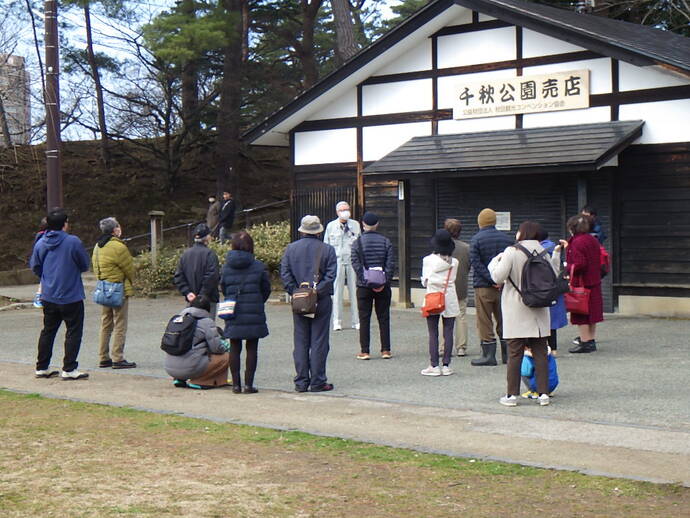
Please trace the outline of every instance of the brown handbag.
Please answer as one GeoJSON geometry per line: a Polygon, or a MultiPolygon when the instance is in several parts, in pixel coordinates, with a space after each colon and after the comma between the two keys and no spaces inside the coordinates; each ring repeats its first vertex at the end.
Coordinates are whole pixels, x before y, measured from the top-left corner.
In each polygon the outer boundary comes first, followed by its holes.
{"type": "Polygon", "coordinates": [[[567,311],[576,314],[585,315],[589,315],[589,306],[590,292],[591,290],[583,286],[573,286],[574,268],[571,267],[570,284],[570,291],[564,294],[564,300],[567,311]]]}
{"type": "Polygon", "coordinates": [[[315,270],[313,282],[312,286],[307,282],[302,282],[298,288],[294,290],[291,300],[293,314],[305,316],[313,316],[316,312],[318,300],[318,294],[316,289],[320,276],[320,265],[322,253],[324,245],[320,245],[315,258],[315,270]]]}
{"type": "Polygon", "coordinates": [[[446,293],[452,269],[452,263],[445,282],[444,289],[442,292],[434,292],[425,294],[424,304],[421,310],[423,318],[431,315],[440,314],[445,311],[445,293],[446,293]]]}

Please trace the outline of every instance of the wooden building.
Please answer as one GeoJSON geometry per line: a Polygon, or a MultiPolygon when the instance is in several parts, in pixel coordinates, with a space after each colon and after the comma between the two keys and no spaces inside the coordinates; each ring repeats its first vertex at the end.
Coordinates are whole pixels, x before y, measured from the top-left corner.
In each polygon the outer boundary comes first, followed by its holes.
{"type": "Polygon", "coordinates": [[[429,238],[448,216],[462,220],[465,241],[477,230],[476,213],[488,206],[500,214],[500,228],[513,234],[524,219],[538,219],[554,238],[565,236],[565,221],[585,204],[596,206],[608,237],[606,244],[613,257],[613,270],[603,286],[607,311],[675,315],[690,315],[690,39],[652,28],[518,0],[435,0],[243,136],[252,145],[290,146],[294,222],[307,212],[331,220],[336,202],[344,198],[353,204],[357,216],[370,209],[381,217],[381,231],[391,237],[399,257],[399,301],[406,303],[418,285],[422,257],[429,252],[429,238]]]}

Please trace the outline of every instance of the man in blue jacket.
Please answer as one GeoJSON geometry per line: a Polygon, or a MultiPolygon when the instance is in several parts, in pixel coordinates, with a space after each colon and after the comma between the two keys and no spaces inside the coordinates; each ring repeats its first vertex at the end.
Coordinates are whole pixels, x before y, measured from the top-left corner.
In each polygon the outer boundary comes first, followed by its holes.
{"type": "Polygon", "coordinates": [[[88,271],[90,260],[79,237],[67,233],[69,226],[68,217],[63,209],[54,209],[47,216],[47,233],[35,244],[30,263],[31,269],[41,280],[41,301],[43,305],[44,324],[38,343],[38,354],[35,376],[39,378],[49,378],[59,373],[49,369],[55,336],[62,322],[66,324],[65,351],[61,376],[62,380],[72,380],[87,379],[88,375],[77,370],[78,364],[77,359],[80,348],[83,331],[84,309],[84,289],[80,273],[88,271]]]}
{"type": "Polygon", "coordinates": [[[311,287],[317,275],[316,291],[318,295],[316,313],[312,316],[293,315],[294,329],[294,346],[293,355],[296,373],[294,380],[296,392],[310,391],[317,392],[333,390],[334,386],[327,382],[326,363],[329,350],[329,327],[332,309],[333,284],[337,273],[337,260],[334,248],[318,239],[324,228],[317,216],[305,215],[298,230],[302,235],[300,239],[288,245],[281,262],[281,277],[286,291],[291,295],[303,283],[308,283],[311,287]]]}
{"type": "Polygon", "coordinates": [[[475,295],[476,320],[482,354],[481,358],[470,361],[473,366],[497,366],[496,357],[497,341],[501,341],[502,360],[505,365],[507,361],[506,345],[501,339],[502,333],[501,296],[499,286],[495,284],[488,270],[488,264],[498,254],[515,243],[508,235],[496,229],[496,212],[489,208],[485,208],[478,214],[478,222],[479,230],[472,238],[470,245],[470,261],[473,271],[473,283],[475,295]],[[494,319],[496,333],[494,335],[494,319]]]}

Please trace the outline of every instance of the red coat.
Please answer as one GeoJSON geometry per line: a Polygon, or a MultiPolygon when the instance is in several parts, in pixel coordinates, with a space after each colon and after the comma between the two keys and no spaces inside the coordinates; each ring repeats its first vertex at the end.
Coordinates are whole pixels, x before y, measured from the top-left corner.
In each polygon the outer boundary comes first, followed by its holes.
{"type": "Polygon", "coordinates": [[[583,285],[590,288],[601,284],[600,245],[597,239],[589,234],[575,234],[569,241],[569,245],[566,250],[566,259],[569,271],[574,265],[574,274],[573,285],[581,286],[583,285]]]}

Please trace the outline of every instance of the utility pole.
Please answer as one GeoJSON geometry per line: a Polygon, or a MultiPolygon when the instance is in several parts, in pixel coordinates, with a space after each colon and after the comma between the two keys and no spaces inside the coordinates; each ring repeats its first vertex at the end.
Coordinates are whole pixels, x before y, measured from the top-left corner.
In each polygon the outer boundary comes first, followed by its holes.
{"type": "Polygon", "coordinates": [[[46,71],[46,92],[45,96],[46,126],[47,135],[46,140],[47,195],[47,208],[49,212],[53,207],[63,207],[63,197],[62,180],[60,168],[60,149],[61,145],[60,130],[59,49],[57,14],[57,0],[44,0],[45,18],[45,49],[46,71]]]}

